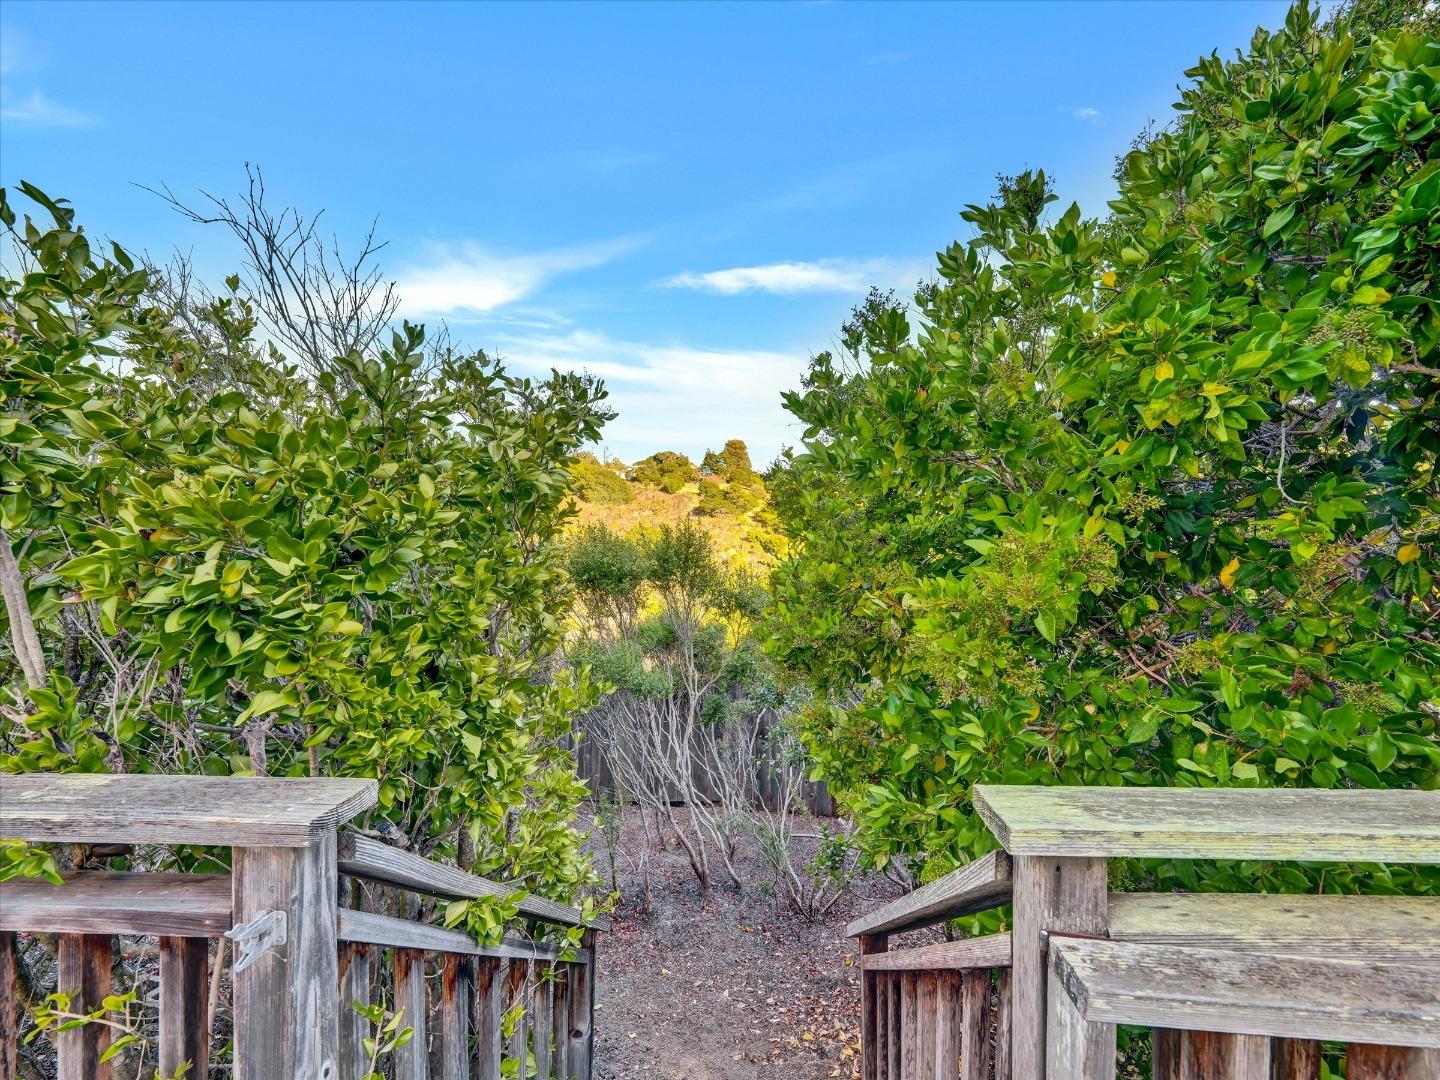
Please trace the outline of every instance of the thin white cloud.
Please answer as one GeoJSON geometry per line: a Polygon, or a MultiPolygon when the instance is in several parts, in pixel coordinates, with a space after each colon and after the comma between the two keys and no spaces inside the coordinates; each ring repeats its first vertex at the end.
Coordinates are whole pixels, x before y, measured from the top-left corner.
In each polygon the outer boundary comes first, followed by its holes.
{"type": "Polygon", "coordinates": [[[54,101],[38,89],[32,89],[28,95],[16,96],[11,94],[8,87],[0,87],[0,121],[30,127],[83,127],[94,123],[94,117],[54,101]]]}
{"type": "Polygon", "coordinates": [[[1070,114],[1076,119],[1087,121],[1093,124],[1099,121],[1101,114],[1099,110],[1088,106],[1073,108],[1070,114]]]}
{"type": "Polygon", "coordinates": [[[603,444],[628,461],[664,449],[679,450],[695,458],[731,438],[745,438],[757,463],[770,460],[783,444],[798,442],[799,424],[782,408],[780,391],[798,385],[806,364],[806,356],[775,351],[710,349],[682,343],[659,344],[618,340],[596,331],[579,330],[557,335],[499,335],[495,343],[509,370],[539,376],[553,368],[586,371],[603,379],[611,395],[606,403],[619,414],[603,431],[603,444]]]}
{"type": "Polygon", "coordinates": [[[663,282],[669,287],[694,289],[727,295],[761,291],[784,295],[818,292],[864,292],[871,285],[906,284],[918,279],[925,269],[919,264],[887,259],[858,260],[830,259],[811,262],[782,262],[717,270],[700,273],[688,272],[677,275],[663,282]]]}
{"type": "Polygon", "coordinates": [[[459,317],[489,312],[535,294],[556,276],[602,266],[634,250],[643,242],[636,238],[622,238],[601,243],[529,254],[501,255],[473,243],[434,246],[426,260],[402,269],[397,276],[397,289],[403,314],[416,317],[437,316],[459,317]]]}

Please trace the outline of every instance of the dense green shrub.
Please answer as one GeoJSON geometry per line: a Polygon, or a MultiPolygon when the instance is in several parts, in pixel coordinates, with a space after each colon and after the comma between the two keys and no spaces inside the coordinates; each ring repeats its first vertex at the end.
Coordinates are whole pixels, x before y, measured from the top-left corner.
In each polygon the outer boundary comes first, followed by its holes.
{"type": "MultiPolygon", "coordinates": [[[[1234,61],[1209,56],[1188,73],[1177,122],[1130,153],[1107,221],[1085,220],[1074,206],[1047,223],[1044,174],[1007,178],[996,201],[964,212],[978,235],[939,254],[937,284],[920,288],[912,311],[873,298],[845,333],[850,356],[820,355],[789,407],[807,426],[804,448],[781,485],[795,549],[776,575],[775,651],[824,695],[804,724],[820,773],[861,821],[873,856],[907,855],[929,876],[993,844],[968,804],[973,782],[1364,787],[1440,786],[1439,493],[1435,468],[1440,448],[1440,160],[1436,160],[1440,46],[1421,6],[1369,5],[1322,28],[1303,5],[1234,61]]],[[[1293,866],[1157,866],[1159,884],[1315,888],[1316,878],[1293,866]]],[[[1436,871],[1357,866],[1328,871],[1322,888],[1437,890],[1436,871]]]]}
{"type": "MultiPolygon", "coordinates": [[[[426,361],[422,330],[406,325],[383,350],[339,357],[313,381],[253,342],[254,309],[239,286],[199,307],[172,311],[157,302],[146,273],[118,248],[108,257],[92,249],[69,209],[26,187],[51,222],[18,221],[7,194],[0,197],[0,216],[18,244],[24,275],[0,278],[0,483],[0,548],[26,592],[7,596],[0,675],[11,690],[0,735],[0,769],[366,776],[380,780],[380,818],[421,851],[451,856],[475,871],[567,899],[592,879],[573,814],[584,793],[564,744],[573,714],[596,699],[585,671],[552,672],[570,591],[555,537],[566,516],[567,464],[605,420],[600,387],[588,378],[558,374],[539,384],[510,376],[482,354],[426,361]],[[213,390],[217,366],[231,385],[213,390]]],[[[455,906],[449,915],[478,933],[493,933],[513,906],[490,900],[455,906]]]]}
{"type": "Polygon", "coordinates": [[[660,451],[634,464],[631,475],[635,481],[655,487],[669,494],[675,494],[697,478],[697,469],[685,455],[670,451],[660,451]]]}
{"type": "Polygon", "coordinates": [[[581,453],[572,460],[569,470],[573,488],[580,499],[593,505],[623,505],[634,501],[635,495],[632,486],[610,468],[603,464],[591,453],[581,453]]]}

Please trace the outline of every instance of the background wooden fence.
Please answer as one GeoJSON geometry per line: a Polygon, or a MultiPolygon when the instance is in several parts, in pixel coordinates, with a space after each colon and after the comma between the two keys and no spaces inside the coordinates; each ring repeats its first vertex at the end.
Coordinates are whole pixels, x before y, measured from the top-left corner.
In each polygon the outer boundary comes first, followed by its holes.
{"type": "MultiPolygon", "coordinates": [[[[751,797],[754,804],[774,811],[779,808],[787,772],[793,773],[803,771],[782,759],[778,728],[781,721],[770,709],[756,717],[761,729],[756,742],[751,797]]],[[[576,753],[578,774],[596,794],[603,791],[616,794],[614,775],[598,739],[584,737],[579,739],[576,753]]],[[[832,817],[837,815],[835,804],[825,783],[801,778],[795,804],[818,816],[832,817]]],[[[702,796],[714,799],[717,795],[701,767],[694,770],[695,783],[702,796]]],[[[577,722],[577,730],[584,732],[585,722],[583,717],[577,722]]]]}

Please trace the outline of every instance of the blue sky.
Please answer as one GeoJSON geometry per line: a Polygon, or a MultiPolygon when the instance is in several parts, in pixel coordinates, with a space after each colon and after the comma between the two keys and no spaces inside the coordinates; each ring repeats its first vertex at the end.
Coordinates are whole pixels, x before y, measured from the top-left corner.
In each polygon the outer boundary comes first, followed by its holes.
{"type": "Polygon", "coordinates": [[[1149,118],[1168,119],[1182,73],[1200,54],[1244,46],[1256,25],[1279,25],[1283,2],[1054,3],[228,4],[35,3],[8,0],[0,9],[0,183],[26,179],[74,203],[86,228],[158,257],[182,248],[213,281],[238,266],[239,254],[227,234],[186,223],[138,185],[168,185],[183,197],[238,192],[247,160],[261,165],[274,200],[326,213],[343,246],[378,216],[386,271],[399,281],[405,313],[428,322],[444,318],[460,341],[500,352],[515,369],[586,368],[606,378],[618,413],[604,446],[628,460],[662,448],[697,454],[734,436],[747,439],[758,462],[799,436],[778,402],[872,284],[907,287],[928,272],[934,251],[970,233],[957,212],[992,193],[994,174],[1039,165],[1057,177],[1060,196],[1098,214],[1112,191],[1112,162],[1149,118]]]}

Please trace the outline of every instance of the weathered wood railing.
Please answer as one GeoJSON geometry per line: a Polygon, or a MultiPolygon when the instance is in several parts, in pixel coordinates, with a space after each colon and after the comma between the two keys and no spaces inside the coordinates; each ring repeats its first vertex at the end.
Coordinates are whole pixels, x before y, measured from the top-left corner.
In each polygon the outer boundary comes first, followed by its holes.
{"type": "MultiPolygon", "coordinates": [[[[509,936],[498,946],[479,946],[469,935],[434,924],[339,906],[341,876],[449,900],[510,893],[507,887],[339,828],[376,802],[373,781],[144,776],[0,776],[0,836],[52,843],[205,845],[231,848],[231,874],[75,872],[60,887],[31,879],[0,884],[0,1077],[15,1075],[17,1020],[15,977],[17,933],[38,932],[59,935],[59,990],[74,993],[71,1011],[92,1011],[109,992],[114,935],[159,937],[158,1065],[165,1077],[189,1063],[188,1077],[205,1077],[210,1053],[211,940],[224,936],[235,942],[231,982],[232,1075],[242,1080],[354,1080],[367,1072],[371,1061],[362,1046],[371,1026],[353,1006],[369,1004],[387,969],[394,981],[389,1003],[415,1035],[394,1053],[395,1080],[499,1080],[505,1056],[534,1064],[534,1077],[588,1080],[591,1068],[595,933],[605,926],[564,905],[531,896],[520,901],[520,914],[530,922],[585,928],[579,950],[509,936]],[[506,1037],[504,1015],[520,1004],[527,1008],[506,1037]]],[[[95,1023],[55,1033],[59,1080],[108,1080],[110,1064],[101,1062],[112,1029],[95,1023]]]]}
{"type": "Polygon", "coordinates": [[[1347,1080],[1440,1079],[1440,899],[1420,897],[1109,893],[1108,858],[1208,858],[1314,862],[1440,863],[1440,792],[1300,791],[976,787],[975,805],[1003,848],[852,923],[848,932],[859,939],[862,971],[862,1072],[865,1079],[1111,1080],[1116,1073],[1116,1025],[1152,1027],[1155,1080],[1310,1080],[1320,1075],[1321,1041],[1346,1043],[1347,1080]],[[1011,933],[897,950],[889,949],[892,935],[1012,903],[1011,933]]]}

